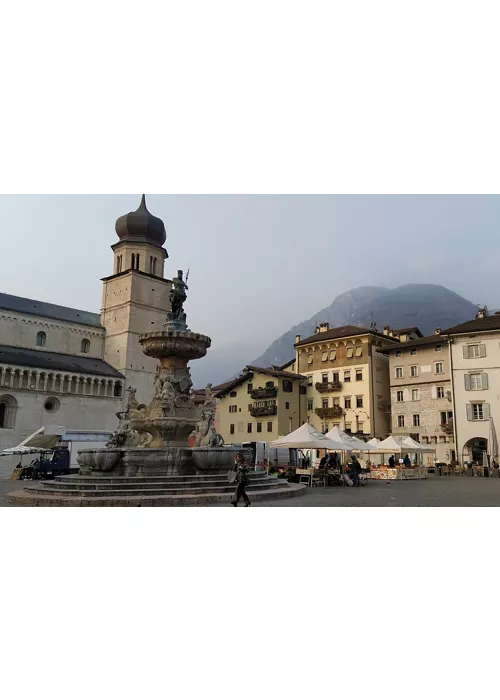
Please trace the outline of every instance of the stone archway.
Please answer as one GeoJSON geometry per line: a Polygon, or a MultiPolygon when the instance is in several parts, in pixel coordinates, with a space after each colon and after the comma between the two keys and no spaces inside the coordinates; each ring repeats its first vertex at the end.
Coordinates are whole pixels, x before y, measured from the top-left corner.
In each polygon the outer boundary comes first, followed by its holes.
{"type": "Polygon", "coordinates": [[[464,444],[462,451],[462,460],[466,463],[472,462],[480,466],[483,466],[483,458],[484,452],[488,453],[488,439],[481,437],[470,438],[470,440],[464,444]]]}

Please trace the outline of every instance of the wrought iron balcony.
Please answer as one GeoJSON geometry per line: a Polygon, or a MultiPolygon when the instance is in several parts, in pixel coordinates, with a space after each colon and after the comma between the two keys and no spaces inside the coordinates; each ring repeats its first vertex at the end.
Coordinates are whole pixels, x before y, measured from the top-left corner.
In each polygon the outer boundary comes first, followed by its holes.
{"type": "Polygon", "coordinates": [[[449,435],[453,435],[454,433],[454,427],[453,420],[451,420],[444,423],[440,425],[441,429],[445,434],[449,435]]]}
{"type": "Polygon", "coordinates": [[[342,382],[318,382],[315,386],[316,390],[321,393],[336,392],[341,391],[342,387],[342,382]]]}
{"type": "Polygon", "coordinates": [[[278,394],[278,387],[270,387],[264,388],[260,387],[260,388],[252,390],[250,393],[251,398],[255,400],[270,398],[275,398],[278,394]]]}
{"type": "Polygon", "coordinates": [[[263,407],[250,407],[250,413],[252,417],[256,417],[271,416],[277,415],[277,406],[267,406],[263,407]]]}
{"type": "Polygon", "coordinates": [[[318,417],[322,419],[326,419],[339,418],[343,416],[344,412],[341,406],[335,406],[327,408],[316,408],[315,412],[318,417]]]}

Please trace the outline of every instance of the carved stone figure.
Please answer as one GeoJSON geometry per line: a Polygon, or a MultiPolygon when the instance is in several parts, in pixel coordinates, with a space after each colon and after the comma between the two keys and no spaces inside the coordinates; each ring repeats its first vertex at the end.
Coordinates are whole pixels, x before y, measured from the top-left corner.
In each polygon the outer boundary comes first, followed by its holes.
{"type": "Polygon", "coordinates": [[[162,379],[162,387],[160,396],[160,400],[162,407],[164,415],[167,416],[171,414],[174,409],[174,405],[176,397],[176,393],[174,388],[171,382],[167,379],[162,379]]]}
{"type": "Polygon", "coordinates": [[[112,436],[111,440],[107,443],[106,447],[111,448],[126,448],[137,447],[141,439],[140,435],[134,430],[127,429],[127,430],[118,429],[112,436]]]}
{"type": "Polygon", "coordinates": [[[224,445],[223,437],[217,433],[215,427],[214,422],[216,410],[216,402],[211,390],[212,386],[210,383],[206,388],[205,393],[205,399],[202,410],[200,419],[192,435],[195,439],[196,447],[216,447],[224,445]]]}
{"type": "Polygon", "coordinates": [[[138,447],[143,448],[149,448],[150,445],[153,441],[153,436],[148,432],[144,432],[146,433],[143,433],[138,444],[138,447]]]}
{"type": "Polygon", "coordinates": [[[162,389],[163,383],[162,377],[161,377],[159,369],[157,369],[154,382],[155,391],[155,395],[156,397],[160,397],[162,389]]]}

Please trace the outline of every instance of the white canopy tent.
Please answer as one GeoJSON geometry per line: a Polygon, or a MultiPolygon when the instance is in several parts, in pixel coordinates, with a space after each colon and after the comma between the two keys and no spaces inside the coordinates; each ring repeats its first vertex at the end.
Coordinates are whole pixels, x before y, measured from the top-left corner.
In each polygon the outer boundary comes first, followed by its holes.
{"type": "Polygon", "coordinates": [[[390,436],[378,444],[378,449],[380,452],[389,453],[399,453],[405,450],[409,450],[409,446],[404,444],[405,436],[390,436]]]}
{"type": "Polygon", "coordinates": [[[371,447],[378,448],[379,446],[381,441],[377,438],[373,437],[375,438],[373,438],[367,442],[367,444],[373,446],[371,447]]]}
{"type": "Polygon", "coordinates": [[[269,443],[270,447],[275,448],[317,449],[329,450],[336,451],[345,450],[343,443],[335,441],[316,431],[309,423],[306,423],[290,434],[286,436],[269,443]]]}
{"type": "Polygon", "coordinates": [[[16,455],[21,455],[35,454],[53,448],[60,442],[60,438],[66,433],[66,427],[42,427],[23,441],[17,446],[3,450],[0,455],[6,457],[16,455]]]}
{"type": "Polygon", "coordinates": [[[373,452],[377,450],[371,445],[341,430],[336,425],[330,432],[326,434],[326,437],[337,442],[341,442],[344,446],[343,450],[348,452],[359,451],[373,452]]]}
{"type": "Polygon", "coordinates": [[[404,440],[404,445],[407,446],[409,451],[414,452],[435,452],[435,449],[425,446],[409,437],[404,440]]]}

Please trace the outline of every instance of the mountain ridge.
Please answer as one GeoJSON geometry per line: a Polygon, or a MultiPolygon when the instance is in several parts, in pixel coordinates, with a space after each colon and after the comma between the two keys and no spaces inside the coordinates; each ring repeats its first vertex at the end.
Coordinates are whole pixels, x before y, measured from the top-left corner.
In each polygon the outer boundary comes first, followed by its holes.
{"type": "Polygon", "coordinates": [[[284,364],[293,358],[296,334],[304,338],[314,335],[315,328],[319,323],[328,322],[332,328],[348,325],[369,327],[372,321],[376,323],[379,330],[388,325],[395,329],[417,326],[426,335],[433,333],[436,328],[447,328],[475,317],[477,308],[474,304],[442,285],[420,284],[412,283],[393,288],[369,286],[354,288],[336,297],[330,306],[326,307],[308,319],[299,323],[278,338],[256,359],[248,364],[265,367],[284,364]]]}

